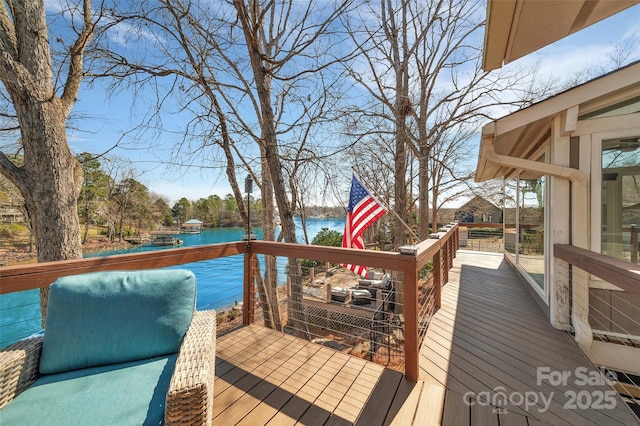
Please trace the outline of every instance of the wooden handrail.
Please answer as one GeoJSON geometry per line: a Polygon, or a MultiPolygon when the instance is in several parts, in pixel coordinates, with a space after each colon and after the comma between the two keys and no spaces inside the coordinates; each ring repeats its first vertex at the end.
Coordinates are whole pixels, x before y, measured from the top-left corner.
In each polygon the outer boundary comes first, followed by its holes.
{"type": "Polygon", "coordinates": [[[252,253],[259,254],[306,259],[311,259],[324,262],[328,262],[372,266],[388,269],[397,270],[402,270],[405,264],[412,264],[416,262],[415,257],[401,255],[400,253],[394,252],[371,250],[363,250],[348,248],[333,247],[284,243],[265,241],[257,241],[253,240],[251,244],[252,253]]]}
{"type": "MultiPolygon", "coordinates": [[[[505,227],[509,229],[515,228],[516,224],[514,223],[468,223],[463,222],[458,224],[459,227],[472,228],[484,228],[497,229],[501,229],[505,227]]],[[[541,225],[525,224],[520,224],[520,229],[532,229],[541,225]]]]}
{"type": "Polygon", "coordinates": [[[193,247],[171,249],[139,253],[87,258],[3,267],[0,268],[0,294],[29,290],[48,286],[59,277],[89,272],[112,270],[129,270],[158,268],[242,254],[246,252],[246,242],[234,242],[193,247]]]}
{"type": "Polygon", "coordinates": [[[571,264],[608,282],[629,292],[636,293],[640,293],[640,265],[629,262],[570,245],[566,244],[554,244],[554,256],[571,264]]]}
{"type": "Polygon", "coordinates": [[[504,227],[504,223],[476,223],[466,222],[462,222],[458,224],[460,227],[473,228],[491,228],[500,229],[504,227]]]}
{"type": "Polygon", "coordinates": [[[434,289],[435,306],[440,307],[440,287],[446,280],[446,272],[450,267],[457,248],[459,226],[455,225],[449,229],[439,233],[439,239],[429,239],[418,244],[415,256],[393,252],[342,248],[310,245],[292,244],[255,240],[248,246],[247,242],[234,242],[148,252],[79,259],[4,267],[0,267],[0,294],[36,289],[48,286],[59,277],[96,271],[151,269],[243,254],[245,255],[244,278],[244,307],[243,318],[246,323],[251,322],[253,269],[251,266],[258,254],[317,260],[327,262],[357,264],[404,272],[403,287],[405,298],[405,377],[411,381],[417,381],[419,372],[418,359],[419,352],[417,286],[419,269],[430,260],[434,261],[434,289]],[[440,270],[444,266],[445,277],[441,277],[440,270]]]}

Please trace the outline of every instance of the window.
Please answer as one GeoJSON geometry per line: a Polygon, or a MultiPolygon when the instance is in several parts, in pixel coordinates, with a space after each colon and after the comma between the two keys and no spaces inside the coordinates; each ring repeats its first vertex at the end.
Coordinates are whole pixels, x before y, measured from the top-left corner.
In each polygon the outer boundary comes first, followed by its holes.
{"type": "MultiPolygon", "coordinates": [[[[530,172],[520,172],[518,176],[505,181],[504,192],[504,242],[505,250],[519,267],[530,279],[531,285],[541,292],[545,290],[544,278],[545,274],[545,261],[544,257],[545,245],[544,231],[545,227],[545,208],[546,176],[530,172]]],[[[537,161],[544,162],[546,157],[542,155],[537,161]]]]}
{"type": "Polygon", "coordinates": [[[527,175],[527,179],[519,179],[519,189],[520,197],[518,209],[519,213],[519,236],[518,263],[533,279],[541,289],[544,289],[544,210],[545,175],[533,178],[527,175]]]}
{"type": "Polygon", "coordinates": [[[504,210],[503,214],[504,228],[504,247],[505,251],[513,256],[514,262],[517,251],[516,245],[517,229],[517,201],[518,197],[517,192],[517,179],[513,178],[505,181],[504,188],[504,210]]]}
{"type": "Polygon", "coordinates": [[[602,209],[601,248],[603,254],[632,262],[638,263],[638,231],[640,227],[640,136],[602,140],[602,209]]]}

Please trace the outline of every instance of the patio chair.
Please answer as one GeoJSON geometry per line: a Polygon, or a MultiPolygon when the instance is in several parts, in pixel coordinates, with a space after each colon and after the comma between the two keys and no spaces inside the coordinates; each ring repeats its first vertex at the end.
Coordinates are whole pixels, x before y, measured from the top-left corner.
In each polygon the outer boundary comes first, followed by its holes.
{"type": "Polygon", "coordinates": [[[195,311],[196,282],[192,272],[185,270],[150,270],[101,272],[60,278],[51,287],[44,335],[28,338],[0,351],[0,424],[163,424],[211,424],[215,360],[215,311],[195,311]]]}

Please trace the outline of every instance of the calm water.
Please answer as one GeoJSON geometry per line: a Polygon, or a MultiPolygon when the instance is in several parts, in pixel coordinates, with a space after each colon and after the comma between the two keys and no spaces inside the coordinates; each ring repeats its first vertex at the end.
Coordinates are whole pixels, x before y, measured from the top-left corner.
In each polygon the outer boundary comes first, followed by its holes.
{"type": "MultiPolygon", "coordinates": [[[[244,259],[242,255],[180,265],[170,268],[184,268],[192,270],[196,276],[198,285],[197,306],[199,310],[229,307],[242,300],[242,291],[244,259]]],[[[0,348],[40,330],[41,317],[39,311],[39,296],[37,290],[0,295],[0,348]]],[[[241,240],[245,232],[242,228],[221,228],[219,229],[208,229],[199,234],[183,234],[179,237],[184,241],[183,247],[203,245],[241,240]]],[[[336,230],[342,233],[344,229],[344,219],[309,219],[306,227],[310,240],[323,228],[336,230]]],[[[160,247],[145,245],[124,250],[104,252],[84,256],[89,257],[169,249],[174,247],[160,247]]],[[[279,282],[284,283],[285,278],[284,271],[285,259],[279,259],[278,264],[280,275],[279,282]]],[[[304,241],[301,228],[298,228],[298,242],[304,241]]],[[[262,236],[262,230],[258,228],[253,230],[260,240],[262,236]]],[[[296,218],[296,224],[300,227],[300,223],[296,218]]]]}

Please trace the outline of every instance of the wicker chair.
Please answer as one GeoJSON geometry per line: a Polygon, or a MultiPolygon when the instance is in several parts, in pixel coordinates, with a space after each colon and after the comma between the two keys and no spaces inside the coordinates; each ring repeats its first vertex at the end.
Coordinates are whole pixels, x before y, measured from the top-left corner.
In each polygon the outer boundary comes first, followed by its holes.
{"type": "MultiPolygon", "coordinates": [[[[164,417],[166,425],[181,424],[210,425],[212,421],[213,389],[215,374],[216,311],[195,311],[180,347],[166,397],[164,417]]],[[[4,407],[22,392],[34,383],[39,376],[39,366],[43,343],[43,336],[37,336],[20,341],[0,351],[0,410],[4,407]]]]}

